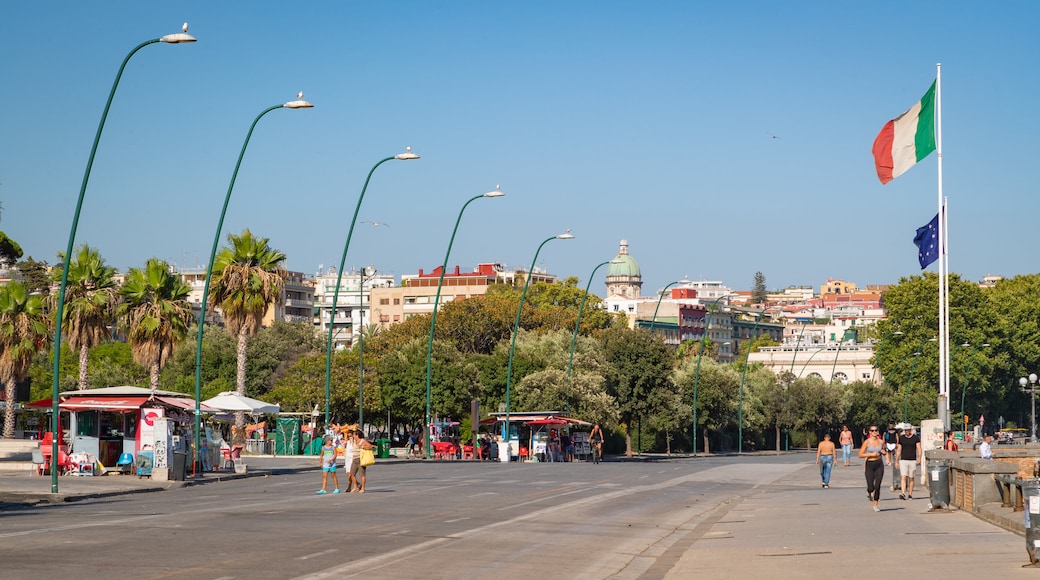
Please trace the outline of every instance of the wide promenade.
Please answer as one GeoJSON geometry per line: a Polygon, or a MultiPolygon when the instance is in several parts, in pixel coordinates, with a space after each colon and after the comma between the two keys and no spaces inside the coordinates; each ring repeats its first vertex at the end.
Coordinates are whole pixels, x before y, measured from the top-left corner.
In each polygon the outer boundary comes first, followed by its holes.
{"type": "MultiPolygon", "coordinates": [[[[505,578],[876,578],[880,576],[1039,577],[1040,570],[1020,567],[1028,561],[1023,538],[960,512],[928,512],[926,492],[906,502],[885,490],[880,513],[874,513],[865,496],[861,465],[836,469],[830,490],[821,488],[811,454],[706,457],[588,464],[514,464],[420,461],[385,462],[371,468],[367,494],[315,495],[320,478],[310,459],[252,459],[255,470],[268,470],[265,476],[205,482],[200,485],[161,484],[162,491],[89,497],[90,486],[123,486],[124,491],[151,491],[160,486],[128,477],[62,478],[62,482],[77,501],[0,510],[0,570],[4,577],[51,577],[72,572],[81,577],[192,578],[478,578],[492,575],[505,578]]],[[[27,476],[0,476],[0,498],[19,487],[26,494],[27,476]]],[[[49,484],[49,478],[33,478],[33,485],[49,484]]]]}

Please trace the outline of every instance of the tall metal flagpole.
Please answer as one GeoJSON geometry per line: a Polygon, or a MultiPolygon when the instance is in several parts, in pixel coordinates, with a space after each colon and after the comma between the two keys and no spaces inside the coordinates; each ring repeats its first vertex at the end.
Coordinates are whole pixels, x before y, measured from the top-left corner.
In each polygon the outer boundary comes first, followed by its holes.
{"type": "Polygon", "coordinates": [[[938,237],[940,243],[939,254],[939,360],[939,398],[937,404],[937,410],[941,409],[940,415],[944,420],[944,425],[948,430],[949,388],[949,365],[948,290],[948,257],[946,244],[947,236],[947,226],[943,200],[942,176],[941,85],[941,63],[937,63],[935,102],[935,133],[937,160],[937,204],[940,217],[938,237]]]}

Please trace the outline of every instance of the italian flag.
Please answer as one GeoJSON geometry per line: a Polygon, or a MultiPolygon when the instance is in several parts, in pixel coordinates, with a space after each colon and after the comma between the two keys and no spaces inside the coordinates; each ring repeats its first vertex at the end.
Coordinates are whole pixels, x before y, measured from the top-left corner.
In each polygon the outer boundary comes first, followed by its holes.
{"type": "Polygon", "coordinates": [[[878,176],[882,184],[886,184],[903,173],[936,149],[935,130],[935,99],[936,83],[934,82],[921,100],[900,116],[887,122],[874,141],[872,150],[878,176]]]}

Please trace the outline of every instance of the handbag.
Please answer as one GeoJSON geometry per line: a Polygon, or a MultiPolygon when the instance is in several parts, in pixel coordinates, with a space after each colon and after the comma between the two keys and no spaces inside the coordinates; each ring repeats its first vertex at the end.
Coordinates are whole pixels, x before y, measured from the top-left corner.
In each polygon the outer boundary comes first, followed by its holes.
{"type": "Polygon", "coordinates": [[[375,457],[373,449],[362,449],[360,452],[360,467],[366,467],[375,464],[375,457]]]}

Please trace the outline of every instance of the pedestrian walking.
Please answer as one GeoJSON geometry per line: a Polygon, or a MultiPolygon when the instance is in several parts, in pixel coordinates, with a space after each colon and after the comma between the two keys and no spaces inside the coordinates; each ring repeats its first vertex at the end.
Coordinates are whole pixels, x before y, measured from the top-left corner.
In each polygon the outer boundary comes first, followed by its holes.
{"type": "Polygon", "coordinates": [[[896,454],[899,459],[900,485],[900,500],[912,499],[916,466],[921,463],[922,449],[920,437],[914,431],[910,424],[904,423],[900,426],[904,429],[898,439],[896,454]]]}
{"type": "Polygon", "coordinates": [[[338,455],[338,448],[333,444],[332,437],[326,436],[323,441],[323,445],[320,452],[319,459],[322,470],[322,488],[316,493],[321,494],[326,494],[328,476],[331,474],[335,487],[333,493],[338,495],[340,492],[336,471],[337,467],[336,462],[338,455]]]}
{"type": "Polygon", "coordinates": [[[948,451],[958,452],[959,448],[953,436],[953,431],[945,431],[945,438],[944,449],[948,451]]]}
{"type": "Polygon", "coordinates": [[[879,436],[877,425],[871,425],[868,431],[868,437],[863,443],[858,453],[859,457],[865,459],[864,469],[867,486],[867,499],[873,502],[873,508],[875,512],[880,511],[878,504],[880,497],[880,489],[882,485],[884,476],[884,464],[890,460],[884,448],[884,442],[879,436]]]}
{"type": "Polygon", "coordinates": [[[885,453],[887,456],[887,462],[892,468],[891,491],[895,492],[900,489],[899,472],[898,474],[899,465],[895,453],[898,442],[899,431],[891,420],[887,429],[883,436],[885,447],[885,453]]]}
{"type": "Polygon", "coordinates": [[[362,449],[372,450],[375,447],[365,439],[363,433],[360,429],[354,432],[354,438],[352,450],[352,455],[350,467],[350,476],[355,487],[352,491],[356,493],[364,493],[366,484],[366,472],[367,466],[361,465],[361,455],[362,449]]]}
{"type": "Polygon", "coordinates": [[[850,460],[853,443],[853,435],[847,424],[842,426],[842,430],[839,436],[839,443],[842,449],[843,466],[850,466],[850,460]]]}
{"type": "Polygon", "coordinates": [[[816,458],[816,463],[819,467],[822,485],[823,488],[829,488],[829,483],[832,469],[837,461],[837,451],[829,433],[824,435],[824,440],[818,443],[816,458]]]}

